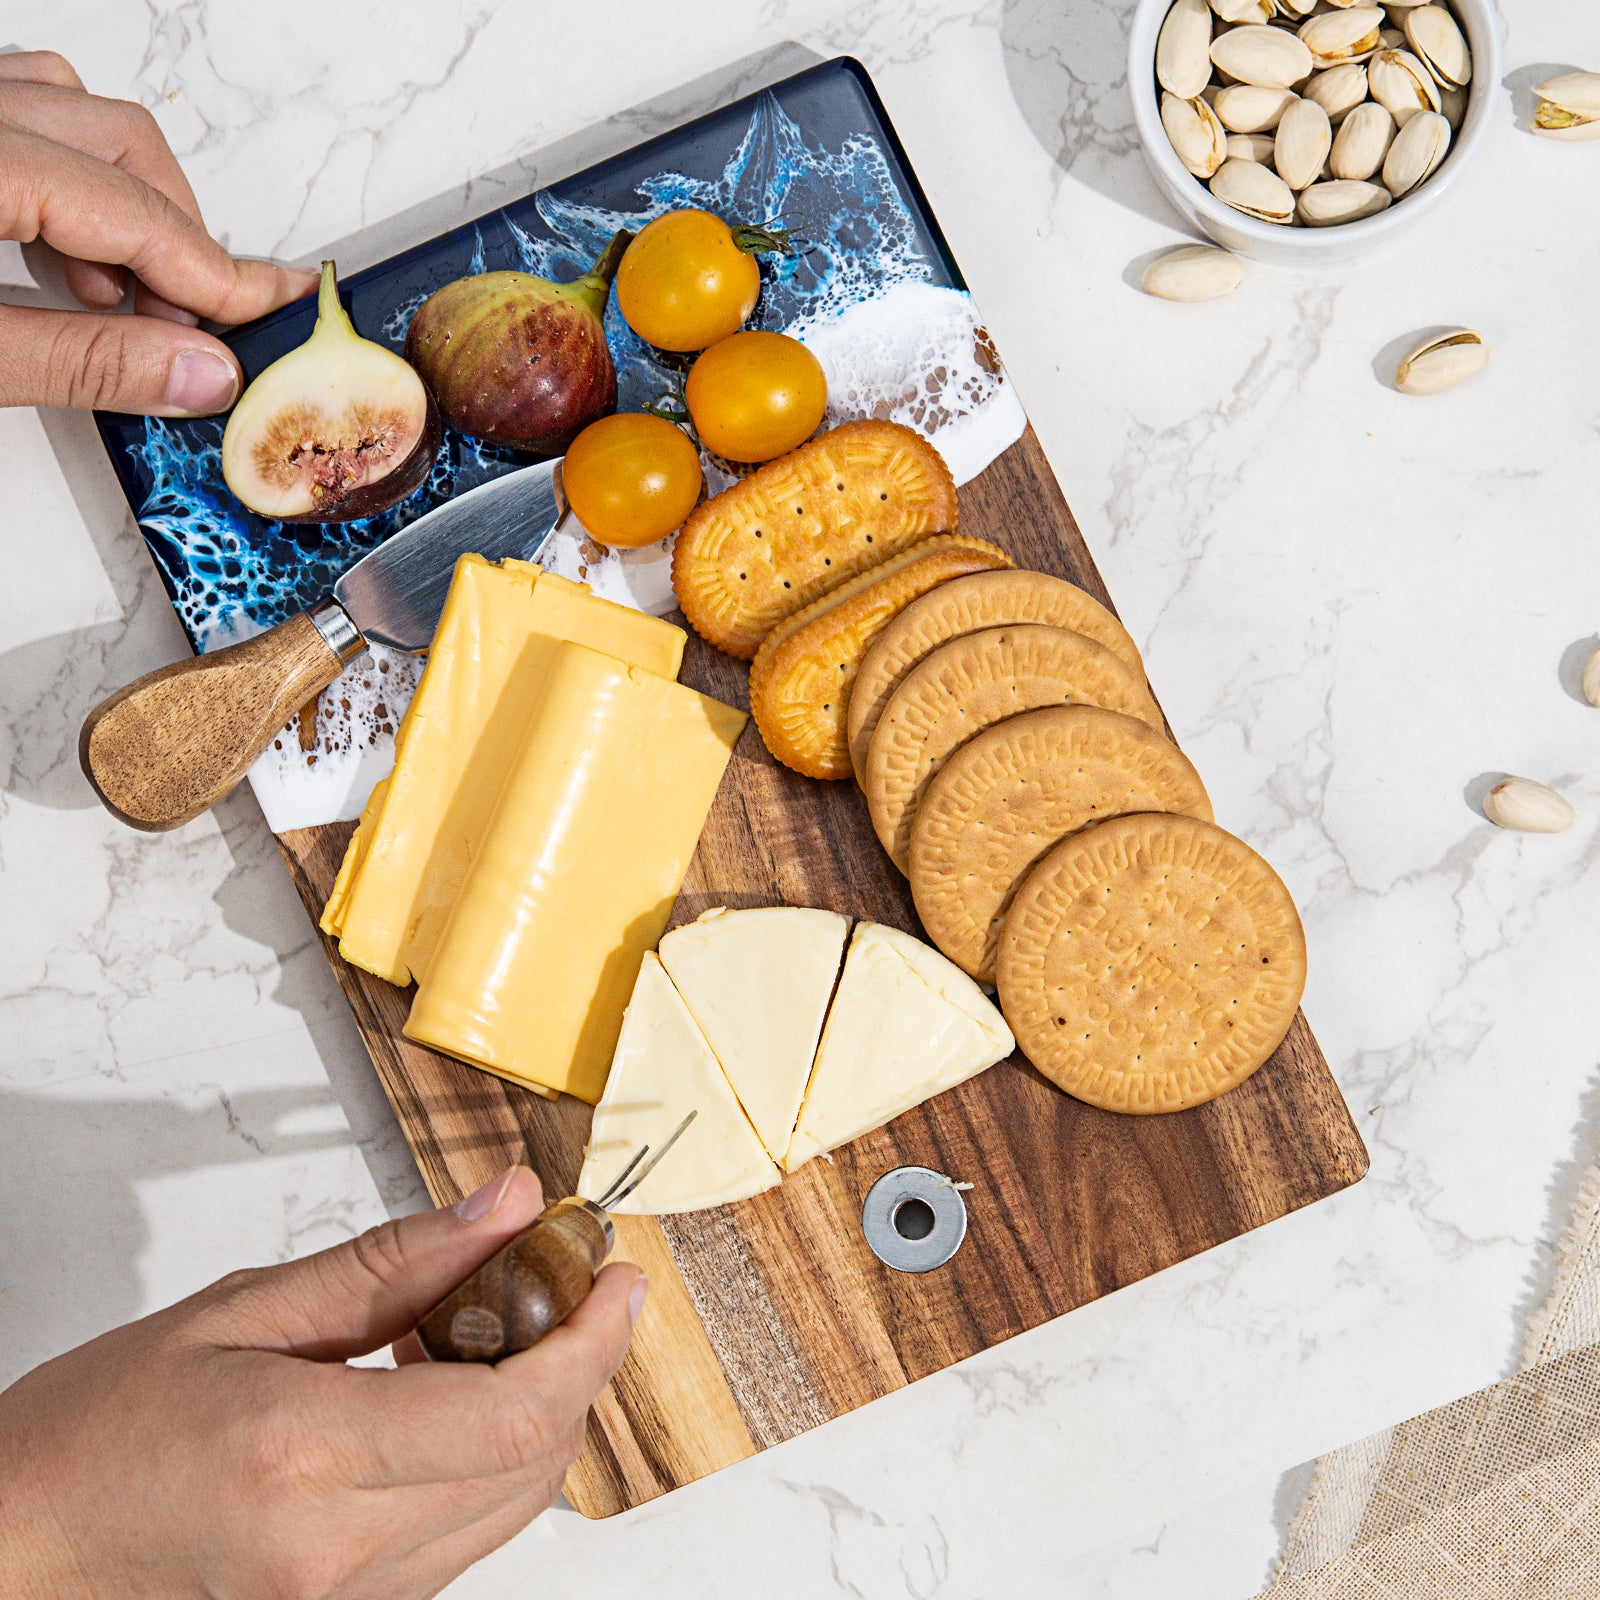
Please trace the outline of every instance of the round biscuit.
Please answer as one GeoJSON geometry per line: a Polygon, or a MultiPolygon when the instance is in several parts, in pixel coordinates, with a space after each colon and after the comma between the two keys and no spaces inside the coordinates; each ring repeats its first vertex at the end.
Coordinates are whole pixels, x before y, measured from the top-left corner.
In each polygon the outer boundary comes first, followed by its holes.
{"type": "Polygon", "coordinates": [[[1131,716],[1088,706],[1045,707],[1012,717],[968,740],[945,761],[929,782],[917,808],[909,844],[909,876],[918,913],[927,934],[944,953],[980,982],[993,983],[999,929],[1018,884],[1038,859],[1065,836],[1114,816],[1134,812],[1174,812],[1212,821],[1211,805],[1199,776],[1187,758],[1161,734],[1131,716]]]}
{"type": "Polygon", "coordinates": [[[1062,627],[1102,643],[1143,679],[1143,663],[1137,646],[1115,614],[1077,585],[1044,573],[1016,570],[956,579],[907,606],[887,627],[864,658],[851,690],[847,730],[852,762],[858,781],[864,776],[866,754],[871,738],[894,687],[919,660],[951,638],[989,627],[1030,623],[1062,627]]]}
{"type": "Polygon", "coordinates": [[[905,675],[890,698],[869,745],[862,782],[875,832],[901,872],[907,871],[911,827],[923,788],[944,760],[967,739],[1010,716],[1046,705],[1085,704],[1130,714],[1160,731],[1163,717],[1143,680],[1107,648],[1080,634],[1053,626],[1029,624],[985,629],[958,636],[933,650],[905,675]]]}
{"type": "Polygon", "coordinates": [[[1139,814],[1111,819],[1057,844],[1022,882],[1007,913],[999,940],[997,976],[1001,1008],[1023,1051],[1039,1071],[1070,1095],[1104,1109],[1138,1114],[1180,1110],[1203,1104],[1243,1082],[1273,1054],[1295,1019],[1307,972],[1302,926],[1288,890],[1267,862],[1241,841],[1212,824],[1179,815],[1139,814]]]}

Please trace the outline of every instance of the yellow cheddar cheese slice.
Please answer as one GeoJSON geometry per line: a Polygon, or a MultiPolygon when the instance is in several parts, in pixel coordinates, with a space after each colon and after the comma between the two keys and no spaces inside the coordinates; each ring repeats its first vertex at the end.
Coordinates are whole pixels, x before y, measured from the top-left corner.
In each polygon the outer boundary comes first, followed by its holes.
{"type": "Polygon", "coordinates": [[[377,815],[381,810],[391,781],[386,778],[376,783],[361,813],[357,826],[352,835],[319,922],[321,931],[336,939],[342,934],[350,893],[368,853],[377,815]]]}
{"type": "Polygon", "coordinates": [[[646,953],[628,1005],[605,1093],[596,1109],[576,1193],[597,1201],[643,1144],[658,1150],[689,1111],[697,1115],[666,1157],[614,1211],[651,1215],[690,1211],[743,1199],[774,1186],[782,1177],[744,1113],[716,1057],[656,955],[646,953]]]}
{"type": "MultiPolygon", "coordinates": [[[[658,675],[576,644],[565,643],[535,654],[543,676],[526,687],[532,709],[517,745],[505,759],[505,782],[419,986],[405,1030],[408,1037],[516,1079],[598,1101],[640,963],[662,932],[746,715],[658,675]]],[[[376,871],[376,845],[362,877],[376,871]]]]}
{"type": "Polygon", "coordinates": [[[355,836],[324,925],[339,932],[344,959],[402,987],[423,974],[468,869],[481,848],[483,834],[548,672],[554,641],[567,640],[594,648],[666,680],[676,678],[685,637],[681,628],[598,598],[582,587],[523,562],[492,563],[468,554],[459,561],[423,676],[397,736],[395,768],[383,795],[355,836]]]}

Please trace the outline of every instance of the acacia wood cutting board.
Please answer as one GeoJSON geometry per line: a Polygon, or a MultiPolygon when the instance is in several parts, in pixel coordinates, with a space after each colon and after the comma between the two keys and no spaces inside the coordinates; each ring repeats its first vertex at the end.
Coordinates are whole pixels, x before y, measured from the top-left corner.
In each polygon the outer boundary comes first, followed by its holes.
{"type": "MultiPolygon", "coordinates": [[[[1282,1047],[1253,1078],[1216,1102],[1187,1112],[1138,1118],[1102,1112],[1060,1094],[1018,1054],[744,1203],[677,1218],[618,1218],[618,1251],[646,1269],[652,1289],[626,1362],[591,1414],[586,1451],[568,1477],[567,1495],[586,1516],[605,1516],[638,1504],[777,1443],[1154,1272],[1348,1186],[1366,1172],[1369,1158],[1309,1027],[1299,1015],[1282,1047]],[[858,1216],[866,1192],[882,1173],[903,1163],[922,1163],[968,1183],[969,1237],[950,1264],[920,1277],[885,1268],[865,1245],[858,1216]]],[[[880,849],[855,785],[805,780],[771,761],[752,722],[734,754],[672,918],[674,926],[715,905],[809,904],[921,933],[907,885],[880,849]]],[[[400,1033],[411,995],[342,962],[332,941],[323,943],[432,1197],[450,1204],[517,1160],[534,1166],[552,1199],[575,1184],[592,1112],[570,1096],[554,1103],[405,1040],[400,1033]]],[[[960,528],[1001,545],[1020,566],[1065,577],[1110,600],[1031,429],[960,493],[960,528]]],[[[335,824],[280,835],[280,845],[313,922],[320,915],[353,825],[335,824]]],[[[681,681],[726,701],[747,707],[746,665],[714,652],[691,633],[681,681]]]]}

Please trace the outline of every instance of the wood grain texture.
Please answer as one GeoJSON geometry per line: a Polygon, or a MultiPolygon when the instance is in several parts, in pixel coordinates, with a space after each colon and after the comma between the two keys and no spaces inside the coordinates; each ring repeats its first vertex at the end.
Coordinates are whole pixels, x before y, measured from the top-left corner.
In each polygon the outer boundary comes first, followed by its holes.
{"type": "MultiPolygon", "coordinates": [[[[1367,1170],[1367,1154],[1303,1016],[1258,1074],[1220,1100],[1180,1114],[1132,1118],[1099,1111],[1063,1096],[1018,1055],[751,1199],[710,1212],[657,1220],[619,1218],[619,1250],[650,1273],[652,1290],[626,1365],[590,1415],[589,1447],[569,1477],[568,1497],[590,1517],[619,1511],[785,1439],[1136,1280],[1348,1186],[1367,1170]],[[919,1277],[891,1272],[867,1251],[858,1222],[863,1197],[884,1170],[913,1161],[971,1182],[969,1239],[947,1266],[919,1277]]],[[[907,885],[879,848],[856,786],[804,779],[773,764],[752,724],[738,746],[674,912],[675,926],[713,905],[806,904],[919,931],[907,885]]],[[[330,944],[329,956],[434,1199],[451,1203],[515,1159],[532,1162],[552,1196],[571,1192],[591,1114],[579,1101],[550,1102],[415,1045],[399,1034],[410,996],[343,964],[330,944]]],[[[961,529],[1000,544],[1021,565],[1067,578],[1110,601],[1031,431],[961,492],[961,529]]],[[[330,888],[351,827],[341,824],[281,836],[283,852],[313,919],[330,888]]],[[[746,706],[746,667],[691,638],[681,680],[728,702],[746,706]]]]}
{"type": "Polygon", "coordinates": [[[87,717],[80,732],[79,751],[83,771],[106,806],[125,823],[145,831],[164,831],[181,825],[209,809],[240,783],[249,767],[292,718],[339,675],[341,662],[307,614],[301,613],[251,640],[149,672],[101,702],[87,717]]]}

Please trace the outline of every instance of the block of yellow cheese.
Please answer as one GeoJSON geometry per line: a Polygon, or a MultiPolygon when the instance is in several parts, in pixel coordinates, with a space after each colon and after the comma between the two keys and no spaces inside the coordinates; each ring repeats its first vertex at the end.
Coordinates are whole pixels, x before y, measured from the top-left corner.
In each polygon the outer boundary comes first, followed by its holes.
{"type": "Polygon", "coordinates": [[[549,650],[541,683],[528,689],[534,708],[509,763],[499,798],[412,1004],[406,1036],[515,1079],[598,1101],[641,960],[663,931],[746,714],[636,666],[569,642],[549,650]]]}
{"type": "Polygon", "coordinates": [[[375,825],[375,819],[381,810],[389,787],[389,779],[385,778],[375,784],[362,811],[356,828],[352,835],[319,922],[321,930],[334,938],[342,933],[349,897],[367,855],[375,825]]]}
{"type": "Polygon", "coordinates": [[[574,640],[666,679],[676,678],[685,636],[681,628],[593,596],[586,588],[516,560],[496,566],[473,554],[459,560],[421,682],[398,732],[394,772],[375,810],[369,805],[323,919],[324,930],[339,935],[342,957],[400,986],[422,976],[465,876],[538,698],[555,640],[574,640]]]}

